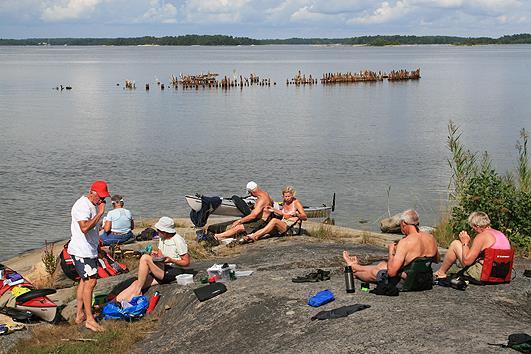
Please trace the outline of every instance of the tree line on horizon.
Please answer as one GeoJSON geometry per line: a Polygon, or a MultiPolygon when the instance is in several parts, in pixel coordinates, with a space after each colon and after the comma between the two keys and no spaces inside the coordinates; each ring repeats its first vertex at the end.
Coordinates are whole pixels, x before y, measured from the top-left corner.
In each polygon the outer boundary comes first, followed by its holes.
{"type": "Polygon", "coordinates": [[[467,45],[508,44],[531,44],[531,33],[507,35],[498,38],[480,37],[437,36],[391,35],[381,35],[344,38],[300,38],[278,39],[255,39],[247,37],[236,37],[224,35],[191,35],[156,37],[151,36],[124,38],[39,38],[17,39],[0,39],[0,45],[57,45],[62,46],[66,45],[81,46],[99,45],[116,46],[150,45],[171,46],[188,46],[192,45],[217,46],[290,44],[317,45],[359,45],[376,46],[399,45],[427,45],[434,44],[467,45]]]}

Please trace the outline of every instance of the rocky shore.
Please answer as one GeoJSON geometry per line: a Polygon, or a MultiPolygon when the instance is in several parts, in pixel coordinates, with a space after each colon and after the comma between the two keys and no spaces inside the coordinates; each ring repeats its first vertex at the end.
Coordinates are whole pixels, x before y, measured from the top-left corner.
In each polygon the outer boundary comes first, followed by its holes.
{"type": "MultiPolygon", "coordinates": [[[[356,283],[356,293],[348,294],[344,291],[341,251],[346,249],[364,259],[374,261],[386,257],[386,248],[380,247],[398,236],[375,234],[332,226],[325,230],[334,233],[335,237],[315,237],[316,231],[323,226],[305,222],[305,228],[315,235],[268,239],[253,244],[232,248],[221,247],[210,259],[193,260],[192,267],[199,272],[192,286],[180,286],[175,283],[152,288],[148,294],[158,289],[162,296],[153,316],[158,319],[149,335],[132,350],[139,352],[200,352],[204,353],[253,352],[267,353],[276,352],[434,352],[451,353],[464,350],[477,353],[500,352],[500,348],[487,345],[506,340],[509,334],[517,332],[531,333],[531,304],[530,300],[531,280],[522,276],[523,269],[530,266],[529,261],[519,259],[516,263],[515,278],[509,285],[485,286],[469,286],[465,291],[436,287],[430,291],[415,293],[402,293],[397,297],[384,297],[360,291],[360,282],[356,283]],[[212,264],[221,262],[236,263],[239,270],[253,270],[254,274],[227,283],[228,292],[202,303],[196,299],[192,289],[199,286],[199,279],[212,264]],[[320,321],[309,320],[318,312],[356,303],[372,306],[345,318],[320,321]],[[297,284],[290,281],[293,277],[305,275],[317,268],[331,270],[331,280],[322,282],[297,284]],[[306,304],[308,297],[323,289],[331,289],[337,300],[318,308],[312,308],[306,304]]],[[[59,290],[55,300],[66,305],[64,313],[67,318],[73,307],[72,288],[59,290]]],[[[19,258],[5,263],[23,272],[17,265],[26,264],[27,272],[41,258],[27,253],[24,260],[19,258]]],[[[99,281],[98,290],[110,289],[114,283],[135,275],[131,273],[99,281]]],[[[1,339],[3,350],[19,337],[27,336],[27,332],[19,332],[1,339]]],[[[194,236],[192,230],[186,227],[178,231],[189,239],[194,236]]]]}

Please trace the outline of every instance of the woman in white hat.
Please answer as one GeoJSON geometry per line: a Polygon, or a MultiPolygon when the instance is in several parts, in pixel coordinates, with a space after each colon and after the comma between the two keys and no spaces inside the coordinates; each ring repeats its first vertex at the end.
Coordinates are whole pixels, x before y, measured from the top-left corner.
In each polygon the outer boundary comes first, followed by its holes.
{"type": "Polygon", "coordinates": [[[142,294],[142,290],[156,284],[166,284],[174,281],[176,276],[185,272],[181,267],[187,267],[190,263],[190,258],[188,252],[186,241],[176,232],[173,219],[166,217],[161,217],[154,227],[157,231],[159,235],[159,240],[158,251],[154,252],[150,255],[144,254],[140,259],[138,271],[138,279],[116,297],[117,302],[123,300],[130,301],[134,296],[138,296],[142,294]]]}

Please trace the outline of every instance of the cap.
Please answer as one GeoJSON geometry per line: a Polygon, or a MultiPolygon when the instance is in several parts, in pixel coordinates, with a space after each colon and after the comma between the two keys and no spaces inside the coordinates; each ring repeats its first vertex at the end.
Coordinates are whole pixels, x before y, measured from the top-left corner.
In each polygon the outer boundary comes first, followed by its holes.
{"type": "Polygon", "coordinates": [[[164,216],[159,219],[159,220],[154,226],[156,229],[165,232],[172,234],[176,233],[174,220],[169,217],[164,216]]]}
{"type": "Polygon", "coordinates": [[[96,180],[91,186],[90,190],[96,192],[100,198],[105,198],[110,196],[109,192],[108,191],[108,187],[106,182],[102,180],[96,180]]]}
{"type": "Polygon", "coordinates": [[[247,183],[246,190],[249,192],[255,191],[258,187],[258,186],[255,181],[251,181],[247,183]]]}

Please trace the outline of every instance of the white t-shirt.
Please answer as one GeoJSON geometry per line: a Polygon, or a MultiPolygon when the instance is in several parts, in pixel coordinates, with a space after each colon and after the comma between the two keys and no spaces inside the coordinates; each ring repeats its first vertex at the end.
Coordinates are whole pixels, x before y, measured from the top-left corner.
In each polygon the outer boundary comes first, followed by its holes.
{"type": "Polygon", "coordinates": [[[82,232],[78,221],[86,221],[94,218],[97,213],[96,207],[86,196],[82,196],[76,201],[71,210],[71,215],[72,219],[71,224],[71,238],[67,250],[70,255],[86,258],[97,258],[98,254],[98,243],[99,239],[98,228],[97,226],[91,229],[85,234],[82,232]]]}
{"type": "Polygon", "coordinates": [[[164,256],[173,258],[181,261],[181,255],[184,255],[188,253],[188,250],[186,242],[179,234],[175,234],[172,238],[164,240],[165,239],[160,238],[158,247],[164,256]]]}

